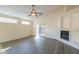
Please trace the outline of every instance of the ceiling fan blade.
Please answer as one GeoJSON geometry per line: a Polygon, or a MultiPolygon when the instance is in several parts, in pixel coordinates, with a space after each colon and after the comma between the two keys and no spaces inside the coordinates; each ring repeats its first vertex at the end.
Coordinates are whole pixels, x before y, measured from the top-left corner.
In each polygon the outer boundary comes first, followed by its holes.
{"type": "Polygon", "coordinates": [[[42,12],[38,12],[37,14],[44,14],[42,12]]]}
{"type": "Polygon", "coordinates": [[[40,16],[44,13],[39,13],[39,17],[40,16]]]}
{"type": "Polygon", "coordinates": [[[41,16],[43,13],[40,13],[41,16]]]}
{"type": "Polygon", "coordinates": [[[31,16],[30,14],[29,16],[31,16]]]}

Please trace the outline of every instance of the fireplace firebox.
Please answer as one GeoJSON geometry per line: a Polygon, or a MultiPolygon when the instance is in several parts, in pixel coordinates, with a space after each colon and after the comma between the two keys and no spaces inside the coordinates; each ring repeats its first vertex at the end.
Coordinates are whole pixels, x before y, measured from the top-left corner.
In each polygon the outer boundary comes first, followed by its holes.
{"type": "Polygon", "coordinates": [[[69,40],[69,31],[61,31],[61,35],[60,33],[62,39],[67,40],[69,40]]]}

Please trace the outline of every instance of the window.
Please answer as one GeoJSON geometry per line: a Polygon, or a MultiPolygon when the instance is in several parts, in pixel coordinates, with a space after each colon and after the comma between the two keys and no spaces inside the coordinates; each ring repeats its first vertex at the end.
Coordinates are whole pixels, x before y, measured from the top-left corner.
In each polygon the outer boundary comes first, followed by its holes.
{"type": "Polygon", "coordinates": [[[30,22],[26,21],[21,21],[21,24],[30,25],[30,22]]]}
{"type": "Polygon", "coordinates": [[[0,22],[7,23],[15,23],[16,25],[17,21],[18,20],[8,18],[0,17],[0,22]]]}

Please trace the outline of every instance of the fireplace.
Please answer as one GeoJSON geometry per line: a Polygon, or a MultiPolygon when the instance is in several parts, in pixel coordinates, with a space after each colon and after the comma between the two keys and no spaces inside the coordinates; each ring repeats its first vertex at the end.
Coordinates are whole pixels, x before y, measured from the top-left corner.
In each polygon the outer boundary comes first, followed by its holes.
{"type": "Polygon", "coordinates": [[[65,40],[69,40],[69,31],[61,31],[61,38],[65,40]]]}

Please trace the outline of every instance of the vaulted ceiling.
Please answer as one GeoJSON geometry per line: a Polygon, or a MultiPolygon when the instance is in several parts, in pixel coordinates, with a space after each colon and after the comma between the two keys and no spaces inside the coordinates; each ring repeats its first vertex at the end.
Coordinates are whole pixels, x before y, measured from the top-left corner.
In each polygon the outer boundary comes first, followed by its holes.
{"type": "MultiPolygon", "coordinates": [[[[33,17],[31,17],[29,15],[32,9],[32,5],[0,5],[0,14],[9,15],[10,16],[18,17],[18,18],[26,19],[26,20],[33,20],[33,17]]],[[[63,7],[65,7],[65,5],[37,5],[35,6],[36,7],[36,9],[38,12],[43,12],[43,15],[39,17],[43,17],[43,16],[46,16],[54,12],[55,12],[63,7]]],[[[68,10],[69,10],[69,8],[72,9],[73,7],[76,7],[76,6],[68,6],[69,7],[68,10]],[[70,7],[71,7],[71,8],[70,7]]]]}
{"type": "MultiPolygon", "coordinates": [[[[0,5],[0,13],[3,14],[17,17],[29,20],[32,20],[33,18],[29,16],[30,13],[32,9],[32,6],[30,5],[0,5]]],[[[43,12],[43,13],[42,17],[43,16],[50,14],[52,12],[54,12],[61,7],[63,6],[53,5],[37,5],[35,6],[38,12],[43,12]]]]}

